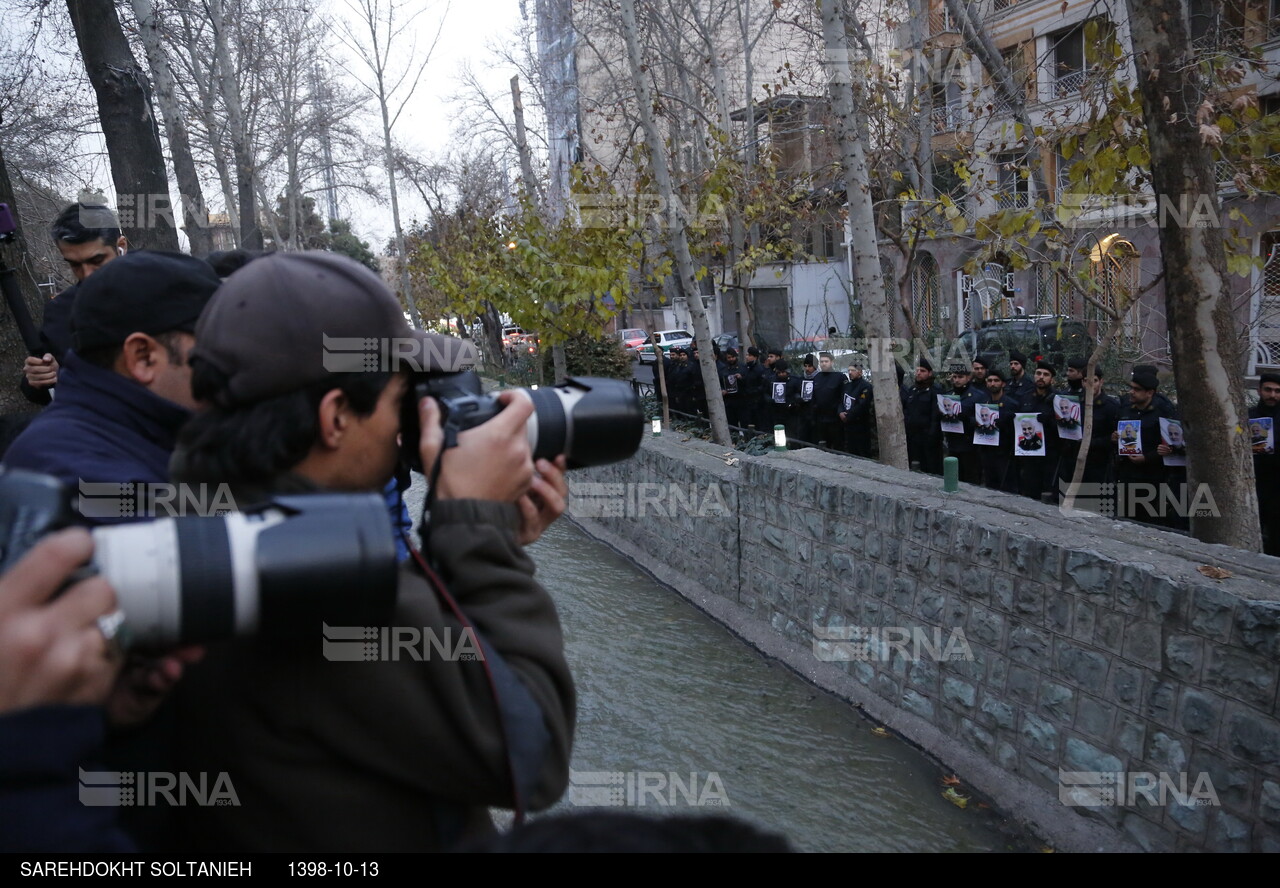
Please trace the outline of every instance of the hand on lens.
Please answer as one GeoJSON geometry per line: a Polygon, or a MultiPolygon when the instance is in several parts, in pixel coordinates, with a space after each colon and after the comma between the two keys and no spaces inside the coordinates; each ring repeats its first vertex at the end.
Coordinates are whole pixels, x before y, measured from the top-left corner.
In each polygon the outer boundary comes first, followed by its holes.
{"type": "Polygon", "coordinates": [[[78,582],[61,594],[57,594],[71,574],[90,559],[94,548],[90,534],[82,529],[69,529],[44,538],[0,579],[0,712],[51,704],[95,704],[104,702],[122,662],[117,646],[109,643],[98,621],[116,609],[116,595],[105,579],[97,576],[78,582]]]}
{"type": "Polygon", "coordinates": [[[566,458],[560,454],[553,463],[543,459],[537,460],[535,473],[528,493],[520,497],[517,504],[521,514],[521,526],[517,541],[523,546],[535,542],[542,534],[565,510],[567,503],[568,487],[565,475],[566,458]]]}

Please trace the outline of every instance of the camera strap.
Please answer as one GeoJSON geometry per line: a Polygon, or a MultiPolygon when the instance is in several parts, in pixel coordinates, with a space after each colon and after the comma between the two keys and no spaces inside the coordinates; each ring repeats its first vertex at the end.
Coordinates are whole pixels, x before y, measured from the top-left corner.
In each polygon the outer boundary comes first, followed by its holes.
{"type": "MultiPolygon", "coordinates": [[[[514,825],[521,825],[525,819],[525,807],[516,773],[515,763],[512,757],[513,744],[509,726],[505,718],[497,685],[488,658],[479,660],[485,673],[502,737],[513,801],[514,825]]],[[[471,630],[478,644],[483,644],[482,637],[448,591],[439,575],[427,561],[422,552],[410,546],[410,553],[441,600],[464,628],[471,630]]],[[[433,472],[433,481],[438,474],[440,460],[438,456],[433,472]]],[[[425,538],[428,522],[423,521],[424,549],[426,545],[425,538]]]]}

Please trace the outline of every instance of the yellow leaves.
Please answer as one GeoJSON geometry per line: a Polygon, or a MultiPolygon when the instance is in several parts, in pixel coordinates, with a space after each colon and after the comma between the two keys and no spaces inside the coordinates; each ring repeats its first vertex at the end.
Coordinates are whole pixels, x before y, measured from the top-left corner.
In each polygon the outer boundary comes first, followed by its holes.
{"type": "Polygon", "coordinates": [[[888,730],[882,726],[878,726],[871,730],[872,735],[877,737],[886,738],[891,736],[888,730]]]}
{"type": "Polygon", "coordinates": [[[966,808],[970,800],[969,796],[961,795],[954,787],[950,787],[941,793],[942,797],[952,804],[962,809],[966,808]]]}
{"type": "Polygon", "coordinates": [[[1220,579],[1231,578],[1233,573],[1225,569],[1210,565],[1201,565],[1196,568],[1198,572],[1207,577],[1215,579],[1220,579]]]}

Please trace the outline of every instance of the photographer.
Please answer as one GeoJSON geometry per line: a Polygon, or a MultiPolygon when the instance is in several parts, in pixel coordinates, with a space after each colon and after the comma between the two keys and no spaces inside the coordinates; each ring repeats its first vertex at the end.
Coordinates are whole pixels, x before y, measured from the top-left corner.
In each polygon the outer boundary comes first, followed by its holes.
{"type": "MultiPolygon", "coordinates": [[[[179,767],[188,772],[227,773],[234,782],[241,806],[181,808],[187,839],[194,849],[326,851],[436,850],[493,830],[486,807],[547,808],[566,788],[576,701],[554,603],[533,578],[534,566],[522,549],[563,511],[567,492],[561,466],[533,461],[525,429],[532,406],[522,395],[504,392],[499,415],[457,436],[456,446],[445,448],[439,407],[430,398],[421,402],[419,453],[429,473],[439,463],[424,546],[435,571],[413,564],[402,567],[392,626],[458,639],[466,628],[475,634],[483,658],[417,657],[380,651],[370,662],[333,662],[320,655],[320,635],[301,649],[243,639],[214,647],[178,693],[179,767]]],[[[379,491],[398,463],[401,401],[414,396],[408,371],[332,373],[336,336],[347,342],[414,344],[425,371],[455,372],[468,356],[461,341],[409,329],[399,303],[377,276],[350,260],[323,252],[266,256],[230,276],[200,318],[192,360],[194,395],[209,406],[183,430],[173,464],[175,481],[229,483],[239,504],[269,493],[316,491],[379,491]]]]}

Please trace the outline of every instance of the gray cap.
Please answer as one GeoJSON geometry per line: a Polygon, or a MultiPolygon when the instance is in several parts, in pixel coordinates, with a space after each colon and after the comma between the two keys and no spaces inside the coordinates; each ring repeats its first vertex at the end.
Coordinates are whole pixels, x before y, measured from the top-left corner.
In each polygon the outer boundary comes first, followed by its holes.
{"type": "Polygon", "coordinates": [[[197,343],[191,357],[203,360],[227,376],[228,384],[216,399],[224,406],[249,403],[282,395],[321,381],[335,373],[416,371],[454,372],[476,362],[473,344],[456,338],[415,330],[406,321],[402,307],[385,283],[375,273],[347,257],[320,251],[295,253],[276,253],[257,259],[234,273],[224,282],[201,315],[195,331],[197,343]]]}

